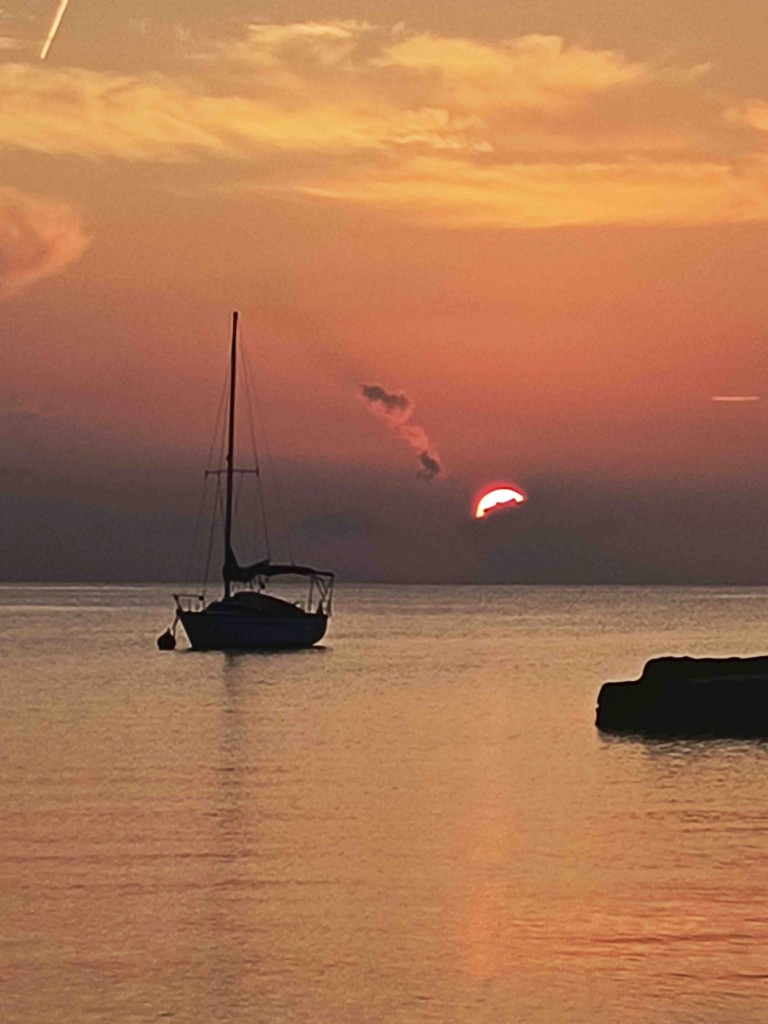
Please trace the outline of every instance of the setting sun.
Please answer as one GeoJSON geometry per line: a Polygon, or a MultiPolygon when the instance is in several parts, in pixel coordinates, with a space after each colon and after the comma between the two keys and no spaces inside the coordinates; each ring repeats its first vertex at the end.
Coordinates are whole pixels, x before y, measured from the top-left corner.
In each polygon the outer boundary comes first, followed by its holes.
{"type": "Polygon", "coordinates": [[[474,504],[474,517],[480,519],[485,517],[492,512],[505,507],[513,507],[520,505],[526,501],[526,496],[522,491],[510,485],[502,485],[484,489],[476,498],[474,504]]]}

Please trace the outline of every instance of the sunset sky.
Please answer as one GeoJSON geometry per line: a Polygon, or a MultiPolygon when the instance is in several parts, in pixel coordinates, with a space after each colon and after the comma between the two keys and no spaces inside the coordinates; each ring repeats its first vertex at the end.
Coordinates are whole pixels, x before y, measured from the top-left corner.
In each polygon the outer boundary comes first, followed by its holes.
{"type": "Polygon", "coordinates": [[[350,579],[517,582],[766,582],[768,502],[768,10],[751,0],[648,0],[436,2],[176,0],[72,0],[45,62],[37,57],[56,8],[56,0],[6,0],[0,10],[0,335],[2,357],[0,553],[4,578],[146,580],[182,576],[223,376],[231,310],[238,307],[299,554],[350,579]],[[361,383],[405,393],[445,470],[434,480],[417,479],[418,455],[360,400],[361,383]],[[485,481],[510,481],[526,490],[526,506],[473,522],[470,501],[485,481]]]}

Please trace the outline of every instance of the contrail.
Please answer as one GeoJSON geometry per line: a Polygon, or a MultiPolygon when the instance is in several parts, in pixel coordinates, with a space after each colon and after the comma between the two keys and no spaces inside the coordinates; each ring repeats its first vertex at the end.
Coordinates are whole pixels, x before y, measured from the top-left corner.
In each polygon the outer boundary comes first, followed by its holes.
{"type": "Polygon", "coordinates": [[[755,402],[760,401],[760,396],[756,395],[714,395],[710,397],[712,402],[731,403],[736,403],[755,402]]]}
{"type": "Polygon", "coordinates": [[[40,53],[40,59],[45,60],[51,45],[57,33],[64,15],[69,4],[69,0],[60,0],[59,4],[49,31],[40,53]]]}

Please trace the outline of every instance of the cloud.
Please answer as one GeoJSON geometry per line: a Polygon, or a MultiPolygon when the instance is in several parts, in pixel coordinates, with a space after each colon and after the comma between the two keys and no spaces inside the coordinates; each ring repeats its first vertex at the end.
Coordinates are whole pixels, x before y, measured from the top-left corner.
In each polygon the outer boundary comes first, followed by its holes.
{"type": "Polygon", "coordinates": [[[0,145],[50,153],[135,160],[184,161],[208,156],[245,160],[267,150],[396,156],[409,149],[487,153],[499,146],[501,131],[515,127],[514,117],[560,118],[591,99],[668,78],[685,78],[688,72],[662,71],[608,51],[569,46],[559,37],[527,36],[494,45],[407,32],[404,28],[386,29],[355,21],[252,26],[245,37],[196,54],[187,76],[117,75],[80,68],[60,68],[14,63],[0,64],[0,145]]]}
{"type": "Polygon", "coordinates": [[[378,26],[359,20],[254,24],[236,39],[214,41],[189,53],[183,75],[118,75],[81,68],[59,68],[19,63],[0,64],[0,148],[100,159],[183,164],[208,161],[207,187],[279,193],[373,207],[430,225],[450,227],[543,228],[562,225],[735,223],[768,218],[768,104],[758,100],[721,105],[701,84],[707,66],[678,67],[664,61],[633,59],[617,51],[571,44],[560,36],[532,35],[493,42],[378,26]]]}
{"type": "Polygon", "coordinates": [[[760,396],[756,395],[714,395],[710,397],[712,402],[725,403],[748,403],[757,402],[761,400],[760,396]]]}
{"type": "Polygon", "coordinates": [[[304,186],[314,196],[353,202],[408,215],[424,223],[453,227],[541,228],[568,225],[613,224],[672,224],[701,225],[717,222],[735,223],[768,218],[768,166],[761,158],[741,169],[722,163],[667,163],[633,160],[618,163],[526,164],[469,166],[460,162],[424,158],[414,159],[395,173],[367,173],[337,177],[323,185],[304,186]]]}
{"type": "Polygon", "coordinates": [[[724,113],[725,119],[735,124],[744,125],[758,132],[768,133],[768,102],[756,99],[749,99],[739,105],[727,109],[724,113]]]}
{"type": "Polygon", "coordinates": [[[416,474],[419,479],[431,480],[441,472],[442,468],[440,462],[425,450],[420,453],[419,458],[421,464],[421,468],[416,474]]]}
{"type": "Polygon", "coordinates": [[[471,123],[430,108],[395,110],[382,105],[361,109],[342,95],[302,99],[298,105],[247,94],[217,95],[205,92],[197,81],[154,75],[139,77],[119,76],[83,69],[45,69],[23,64],[0,65],[0,146],[59,155],[70,154],[95,159],[109,157],[133,161],[185,162],[206,157],[242,161],[277,153],[382,155],[402,147],[422,147],[428,149],[470,149],[481,144],[472,139],[471,123]]]}
{"type": "Polygon", "coordinates": [[[401,34],[376,62],[384,68],[416,71],[444,102],[477,112],[496,111],[500,108],[514,107],[548,111],[573,107],[588,96],[614,89],[632,86],[654,77],[657,73],[649,65],[631,61],[616,52],[568,46],[560,36],[530,35],[493,44],[458,38],[442,38],[427,34],[407,35],[401,34]]]}
{"type": "Polygon", "coordinates": [[[381,414],[390,419],[394,417],[398,423],[407,419],[413,409],[413,404],[410,398],[403,392],[388,392],[379,385],[370,385],[363,384],[359,387],[363,398],[381,414]]]}
{"type": "Polygon", "coordinates": [[[81,256],[89,242],[82,230],[78,217],[69,207],[25,194],[10,188],[0,188],[0,299],[5,298],[39,280],[59,273],[81,256]]]}
{"type": "Polygon", "coordinates": [[[389,392],[378,384],[362,384],[359,388],[359,394],[369,410],[384,421],[390,431],[396,436],[405,441],[418,452],[420,468],[416,474],[417,478],[430,481],[443,471],[440,459],[423,428],[410,422],[415,406],[413,402],[403,391],[389,392]]]}

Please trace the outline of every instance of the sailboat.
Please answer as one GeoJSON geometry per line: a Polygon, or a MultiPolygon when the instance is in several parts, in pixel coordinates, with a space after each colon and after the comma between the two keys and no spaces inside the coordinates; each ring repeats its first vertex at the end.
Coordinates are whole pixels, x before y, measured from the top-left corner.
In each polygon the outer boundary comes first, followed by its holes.
{"type": "Polygon", "coordinates": [[[325,635],[331,613],[334,573],[292,563],[273,563],[269,557],[248,565],[240,565],[233,549],[233,509],[235,465],[235,430],[238,324],[238,314],[235,310],[233,314],[230,353],[227,441],[225,468],[213,472],[225,476],[225,489],[222,574],[223,592],[222,597],[206,604],[204,595],[173,594],[177,612],[172,626],[157,639],[158,648],[166,650],[175,648],[176,625],[180,622],[193,649],[212,650],[244,649],[259,650],[307,648],[319,643],[325,635]],[[293,601],[268,592],[271,582],[280,577],[292,577],[304,584],[304,599],[293,601]]]}

